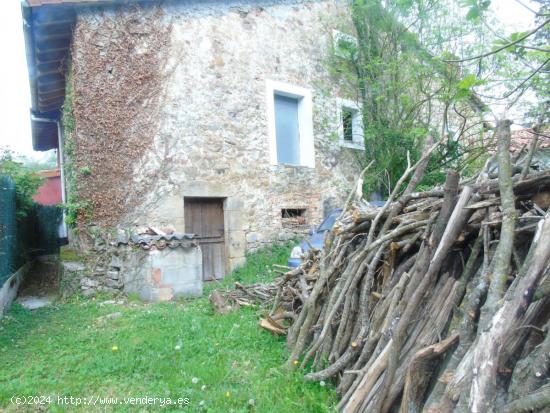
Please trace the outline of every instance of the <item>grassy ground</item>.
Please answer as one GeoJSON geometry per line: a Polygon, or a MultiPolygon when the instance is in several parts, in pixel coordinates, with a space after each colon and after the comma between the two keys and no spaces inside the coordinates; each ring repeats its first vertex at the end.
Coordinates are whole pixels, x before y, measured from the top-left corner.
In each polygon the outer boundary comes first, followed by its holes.
{"type": "MultiPolygon", "coordinates": [[[[52,396],[44,411],[159,411],[162,400],[151,406],[128,405],[123,398],[146,396],[171,399],[188,398],[190,403],[182,410],[196,412],[329,412],[329,406],[334,404],[334,391],[315,383],[305,383],[299,374],[290,373],[280,368],[287,355],[283,338],[276,339],[257,327],[260,309],[245,309],[223,316],[214,314],[205,296],[194,300],[150,305],[135,301],[104,304],[105,299],[87,300],[78,298],[30,312],[15,304],[0,324],[0,411],[39,411],[34,405],[17,407],[9,402],[12,396],[52,396]],[[58,396],[79,397],[97,406],[63,406],[58,403],[58,396]],[[99,404],[114,402],[106,398],[118,398],[119,406],[99,404]],[[121,313],[116,318],[100,318],[114,313],[121,313]]],[[[236,280],[243,282],[256,282],[254,275],[260,273],[262,278],[270,278],[265,266],[272,262],[284,263],[289,253],[287,247],[262,252],[249,257],[249,265],[229,276],[224,285],[236,280]]],[[[163,411],[181,410],[181,406],[164,406],[163,411]]]]}
{"type": "Polygon", "coordinates": [[[235,281],[245,284],[250,284],[260,282],[268,282],[278,275],[273,273],[271,268],[273,264],[286,265],[292,248],[298,243],[292,241],[285,245],[275,245],[247,255],[247,261],[246,265],[235,270],[221,282],[213,282],[206,284],[205,289],[207,293],[216,288],[232,288],[235,281]]]}

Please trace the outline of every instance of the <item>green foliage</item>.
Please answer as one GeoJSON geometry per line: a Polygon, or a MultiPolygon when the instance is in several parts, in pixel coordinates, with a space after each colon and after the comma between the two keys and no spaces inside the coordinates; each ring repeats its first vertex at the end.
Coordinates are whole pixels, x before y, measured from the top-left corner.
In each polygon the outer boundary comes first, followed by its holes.
{"type": "Polygon", "coordinates": [[[41,255],[57,254],[59,250],[58,240],[59,236],[59,229],[63,219],[62,212],[59,208],[53,205],[37,205],[36,211],[37,227],[34,232],[34,237],[37,238],[39,250],[41,255]]]}
{"type": "Polygon", "coordinates": [[[78,250],[72,249],[67,246],[63,246],[62,248],[61,246],[59,253],[59,257],[60,261],[75,262],[85,261],[83,260],[85,259],[82,255],[82,253],[78,250]]]}
{"type": "Polygon", "coordinates": [[[425,131],[421,129],[414,129],[410,131],[399,131],[388,128],[377,128],[373,125],[369,125],[365,133],[365,151],[368,157],[376,160],[375,165],[369,169],[369,173],[366,174],[364,182],[364,193],[369,194],[375,192],[387,194],[391,191],[406,167],[406,162],[408,154],[412,159],[416,159],[420,156],[419,151],[425,131]]]}
{"type": "Polygon", "coordinates": [[[488,9],[491,3],[491,0],[461,0],[459,4],[463,7],[467,7],[468,11],[466,15],[466,20],[478,21],[482,18],[484,14],[488,9]]]}
{"type": "MultiPolygon", "coordinates": [[[[414,164],[420,157],[427,135],[442,143],[430,162],[422,186],[443,183],[446,168],[464,168],[483,145],[483,135],[477,136],[481,127],[473,128],[479,118],[482,107],[473,97],[477,89],[486,85],[487,80],[455,64],[448,64],[443,59],[455,59],[463,53],[463,49],[457,50],[452,39],[468,37],[476,24],[457,18],[456,3],[431,0],[353,0],[351,4],[352,26],[342,21],[340,31],[354,34],[357,42],[332,45],[328,65],[331,75],[341,82],[340,90],[347,98],[356,100],[362,109],[363,127],[365,146],[363,166],[374,161],[367,173],[364,183],[367,196],[374,191],[388,196],[407,167],[407,158],[414,164]],[[455,9],[447,10],[448,5],[454,5],[455,9]]],[[[460,3],[471,10],[470,16],[473,20],[476,13],[481,17],[491,3],[487,1],[469,0],[460,3]]]]}
{"type": "Polygon", "coordinates": [[[71,80],[70,75],[66,82],[65,94],[65,98],[62,110],[62,116],[64,132],[65,136],[66,136],[74,132],[76,128],[76,122],[74,117],[73,108],[73,100],[74,100],[71,80]]]}
{"type": "Polygon", "coordinates": [[[505,106],[511,117],[521,119],[520,123],[524,125],[536,123],[543,124],[550,121],[550,88],[548,88],[550,68],[550,50],[548,46],[550,38],[550,25],[546,23],[550,10],[550,3],[546,0],[533,0],[527,4],[519,3],[524,7],[533,11],[533,20],[528,28],[524,30],[508,33],[506,24],[500,23],[489,7],[492,2],[496,8],[498,3],[487,0],[463,0],[459,3],[466,12],[466,23],[472,24],[477,28],[470,37],[462,37],[461,42],[473,45],[470,50],[459,54],[464,60],[453,58],[462,72],[475,72],[478,78],[487,80],[486,86],[477,89],[488,104],[496,103],[505,106]]]}
{"type": "Polygon", "coordinates": [[[65,212],[65,221],[68,226],[72,228],[76,228],[78,223],[87,221],[92,217],[92,203],[80,194],[84,192],[84,182],[79,178],[91,175],[92,171],[89,166],[76,167],[75,152],[75,142],[74,135],[76,128],[76,123],[73,111],[73,102],[74,98],[73,94],[71,78],[69,77],[66,82],[65,99],[63,109],[62,121],[64,132],[63,152],[65,157],[64,162],[64,167],[67,196],[66,202],[62,206],[65,212]]]}
{"type": "Polygon", "coordinates": [[[44,170],[53,169],[57,168],[57,155],[56,150],[51,150],[42,154],[41,158],[29,157],[31,156],[21,155],[17,156],[17,160],[30,170],[35,171],[39,171],[44,170]]]}
{"type": "Polygon", "coordinates": [[[80,219],[89,219],[91,216],[92,208],[91,203],[87,200],[83,200],[77,197],[73,194],[69,194],[67,202],[61,205],[65,213],[65,221],[68,226],[74,228],[76,227],[80,219]]]}
{"type": "Polygon", "coordinates": [[[477,78],[475,74],[469,74],[461,80],[460,80],[456,86],[458,90],[462,92],[466,92],[462,97],[467,97],[472,91],[473,87],[481,85],[487,83],[482,80],[477,78]]]}
{"type": "Polygon", "coordinates": [[[273,272],[271,268],[273,264],[286,265],[292,249],[298,243],[295,241],[291,241],[283,245],[273,244],[265,247],[257,251],[246,254],[246,264],[233,271],[230,275],[225,277],[221,283],[210,283],[205,286],[206,291],[217,288],[233,288],[235,282],[239,282],[244,284],[248,284],[260,282],[270,282],[277,274],[273,272]]]}
{"type": "Polygon", "coordinates": [[[92,172],[91,168],[87,166],[84,166],[79,169],[80,174],[84,176],[89,176],[93,173],[92,172]]]}
{"type": "MultiPolygon", "coordinates": [[[[351,5],[353,29],[347,28],[357,36],[356,43],[347,42],[352,46],[332,48],[329,66],[332,74],[340,79],[345,94],[358,100],[362,109],[365,154],[364,165],[375,160],[365,177],[364,188],[366,193],[376,192],[386,195],[391,191],[406,168],[408,156],[413,163],[421,156],[420,151],[425,138],[429,132],[431,119],[426,119],[427,103],[433,100],[432,94],[434,73],[434,59],[420,46],[418,37],[415,33],[405,30],[397,16],[417,13],[420,19],[426,18],[419,10],[419,2],[413,0],[382,2],[378,0],[354,0],[351,5]]],[[[475,75],[473,80],[469,77],[465,78],[460,87],[456,86],[458,79],[452,78],[447,88],[440,89],[440,97],[450,99],[449,95],[458,95],[457,90],[468,93],[469,87],[475,85],[475,75]]],[[[457,77],[454,73],[443,68],[438,68],[441,72],[438,76],[457,77]]]]}
{"type": "Polygon", "coordinates": [[[35,204],[32,198],[36,193],[43,181],[41,177],[32,170],[25,166],[20,162],[16,160],[14,154],[11,150],[0,148],[0,175],[4,175],[10,177],[14,182],[16,186],[17,217],[25,217],[34,208],[35,204]]]}

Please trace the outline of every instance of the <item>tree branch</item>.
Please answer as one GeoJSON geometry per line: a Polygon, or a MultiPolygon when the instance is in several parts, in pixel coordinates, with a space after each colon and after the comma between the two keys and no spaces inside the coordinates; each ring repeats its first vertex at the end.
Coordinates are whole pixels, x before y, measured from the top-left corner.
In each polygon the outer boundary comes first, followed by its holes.
{"type": "Polygon", "coordinates": [[[489,52],[483,54],[468,58],[456,60],[443,60],[443,62],[448,63],[458,63],[475,60],[483,58],[498,53],[503,50],[515,45],[521,42],[534,34],[549,23],[550,23],[550,19],[548,19],[534,29],[518,39],[505,45],[498,48],[489,52]]]}

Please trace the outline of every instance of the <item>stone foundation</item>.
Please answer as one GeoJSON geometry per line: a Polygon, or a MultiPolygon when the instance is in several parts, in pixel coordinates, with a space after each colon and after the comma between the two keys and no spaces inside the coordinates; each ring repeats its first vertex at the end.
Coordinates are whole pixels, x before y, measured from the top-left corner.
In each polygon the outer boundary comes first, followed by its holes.
{"type": "Polygon", "coordinates": [[[107,243],[100,243],[98,247],[80,260],[61,259],[61,296],[66,297],[76,293],[85,296],[92,296],[102,292],[114,294],[125,293],[136,293],[144,300],[153,302],[170,300],[178,296],[191,296],[196,297],[202,295],[202,255],[199,247],[188,235],[162,236],[139,236],[128,238],[123,237],[107,243]]]}

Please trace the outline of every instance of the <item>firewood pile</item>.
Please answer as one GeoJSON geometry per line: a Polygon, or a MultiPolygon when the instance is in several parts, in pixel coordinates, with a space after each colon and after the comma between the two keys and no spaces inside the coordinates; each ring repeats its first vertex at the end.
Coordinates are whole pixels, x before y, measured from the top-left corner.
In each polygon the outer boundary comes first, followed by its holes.
{"type": "Polygon", "coordinates": [[[463,181],[455,171],[449,171],[444,186],[415,193],[435,145],[429,142],[424,155],[415,165],[409,166],[383,208],[375,208],[361,199],[360,189],[351,195],[333,229],[326,237],[324,251],[306,256],[302,266],[285,274],[268,287],[236,288],[234,301],[245,298],[269,302],[270,313],[259,325],[277,334],[287,334],[287,344],[291,352],[287,367],[304,369],[306,381],[334,381],[340,398],[338,410],[345,412],[517,412],[540,411],[550,404],[550,215],[550,171],[533,171],[527,166],[513,165],[508,149],[510,136],[509,124],[500,122],[496,129],[499,145],[497,178],[490,169],[490,162],[475,176],[463,181]]]}
{"type": "Polygon", "coordinates": [[[289,322],[293,321],[301,310],[303,304],[309,296],[318,275],[317,267],[319,251],[311,249],[304,257],[304,262],[299,268],[293,269],[279,265],[274,265],[273,271],[283,274],[269,283],[258,283],[246,285],[236,282],[235,289],[227,291],[214,291],[209,298],[214,308],[217,313],[226,313],[234,310],[242,306],[246,307],[258,304],[267,309],[268,316],[260,320],[260,326],[275,334],[282,335],[286,334],[289,322]]]}
{"type": "Polygon", "coordinates": [[[460,182],[457,172],[449,171],[444,187],[424,192],[413,192],[424,172],[431,147],[417,164],[409,167],[401,180],[409,183],[399,195],[396,189],[382,209],[376,209],[351,197],[333,231],[328,235],[322,255],[314,265],[318,273],[314,285],[287,333],[287,343],[291,351],[287,366],[308,370],[305,380],[316,381],[334,380],[340,399],[338,410],[345,412],[442,412],[463,411],[486,412],[539,411],[550,402],[549,372],[550,368],[550,300],[548,295],[550,280],[550,215],[544,194],[550,193],[550,171],[527,171],[513,176],[509,152],[509,127],[502,123],[497,128],[499,177],[492,179],[486,168],[467,182],[460,182]]]}

